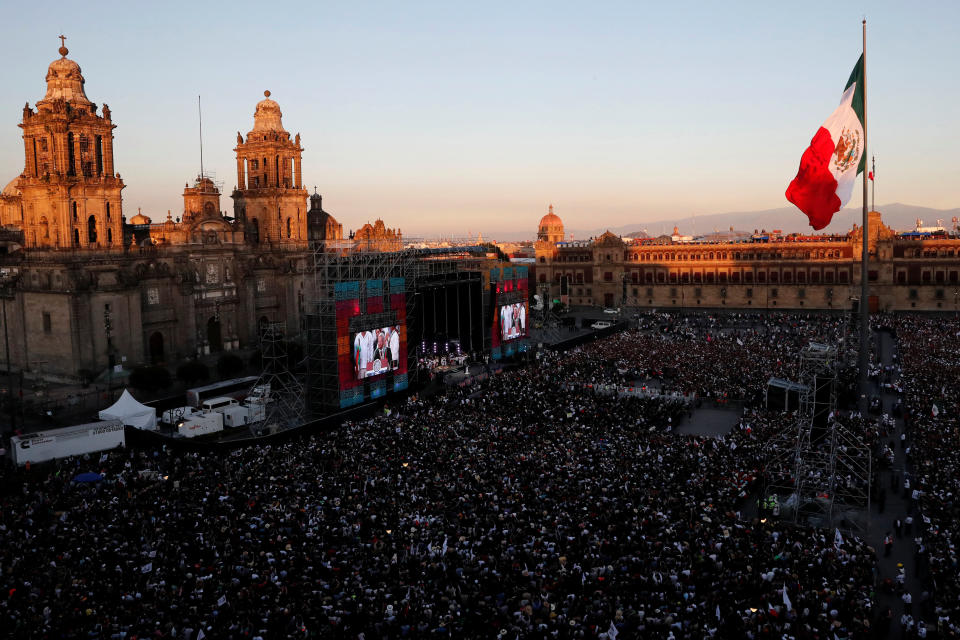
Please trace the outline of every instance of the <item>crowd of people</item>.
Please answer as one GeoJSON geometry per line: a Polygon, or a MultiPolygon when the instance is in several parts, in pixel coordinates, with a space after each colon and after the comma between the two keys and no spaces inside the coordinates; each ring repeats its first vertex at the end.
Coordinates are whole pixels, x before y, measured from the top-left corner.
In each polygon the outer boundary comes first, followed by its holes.
{"type": "Polygon", "coordinates": [[[903,443],[912,471],[897,489],[903,491],[910,510],[909,517],[915,524],[911,531],[918,575],[924,579],[924,587],[933,594],[934,610],[925,612],[949,638],[960,636],[960,563],[957,556],[960,543],[960,462],[955,454],[960,446],[960,400],[954,387],[960,379],[960,321],[955,317],[931,320],[916,316],[897,315],[880,319],[878,323],[893,328],[899,343],[901,375],[898,386],[903,395],[905,430],[903,443]]]}
{"type": "Polygon", "coordinates": [[[632,384],[637,380],[651,380],[665,389],[704,398],[744,400],[757,403],[770,377],[798,380],[800,351],[812,341],[835,345],[844,338],[847,323],[842,316],[828,315],[749,314],[733,313],[724,315],[648,313],[639,318],[637,329],[619,333],[581,349],[566,363],[571,375],[583,378],[598,378],[596,382],[612,384],[632,384]],[[598,362],[608,363],[605,368],[598,370],[598,362]]]}
{"type": "MultiPolygon", "coordinates": [[[[674,638],[861,638],[881,637],[885,616],[875,608],[875,551],[851,535],[839,541],[831,532],[744,514],[762,456],[783,426],[775,415],[753,410],[725,437],[682,436],[669,429],[687,409],[681,400],[597,394],[586,384],[619,383],[628,368],[651,375],[671,366],[675,384],[706,394],[754,395],[770,374],[788,376],[805,341],[838,332],[838,320],[784,316],[737,327],[689,323],[617,335],[568,353],[543,353],[529,365],[431,399],[412,398],[375,417],[285,442],[222,452],[184,453],[173,449],[123,450],[0,472],[0,627],[12,638],[383,638],[674,638]],[[102,473],[100,482],[75,483],[77,473],[102,473]]],[[[941,589],[956,589],[955,544],[957,527],[927,541],[941,589]],[[951,560],[954,583],[946,587],[951,560]]],[[[955,480],[938,473],[938,490],[956,492],[955,480]]]]}

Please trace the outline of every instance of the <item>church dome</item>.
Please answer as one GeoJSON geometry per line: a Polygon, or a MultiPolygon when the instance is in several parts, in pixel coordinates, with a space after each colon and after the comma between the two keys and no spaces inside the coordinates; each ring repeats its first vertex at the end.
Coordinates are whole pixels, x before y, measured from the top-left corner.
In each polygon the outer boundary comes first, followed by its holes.
{"type": "Polygon", "coordinates": [[[129,224],[134,225],[146,225],[151,224],[151,219],[139,212],[130,219],[129,224]]]}
{"type": "Polygon", "coordinates": [[[271,93],[269,90],[264,92],[265,99],[261,101],[257,104],[254,116],[255,122],[253,132],[275,131],[282,132],[284,131],[281,120],[282,114],[279,104],[270,98],[271,93]]]}
{"type": "Polygon", "coordinates": [[[553,206],[551,203],[547,214],[541,218],[538,229],[538,239],[554,242],[563,241],[564,235],[564,227],[561,218],[553,213],[553,206]]]}
{"type": "Polygon", "coordinates": [[[61,46],[59,52],[62,57],[53,61],[49,66],[46,77],[47,89],[45,96],[38,104],[49,102],[62,99],[74,106],[92,106],[84,91],[84,81],[79,64],[66,57],[69,51],[65,46],[61,46]]]}
{"type": "Polygon", "coordinates": [[[549,213],[541,218],[539,226],[541,229],[550,228],[562,228],[563,224],[561,218],[552,212],[552,204],[549,213]]]}
{"type": "Polygon", "coordinates": [[[1,195],[7,197],[16,197],[22,195],[19,186],[20,180],[19,176],[9,182],[0,194],[1,195]]]}

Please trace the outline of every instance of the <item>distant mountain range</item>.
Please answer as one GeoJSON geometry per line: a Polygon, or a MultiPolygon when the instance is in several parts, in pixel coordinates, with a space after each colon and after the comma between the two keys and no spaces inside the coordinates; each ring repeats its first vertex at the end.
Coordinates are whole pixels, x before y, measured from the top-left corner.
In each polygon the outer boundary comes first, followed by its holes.
{"type": "MultiPolygon", "coordinates": [[[[652,237],[671,233],[676,225],[682,235],[704,235],[716,231],[726,231],[732,228],[738,231],[750,232],[763,229],[770,231],[776,229],[786,233],[813,233],[804,215],[793,206],[760,211],[722,213],[660,220],[655,222],[589,229],[566,229],[568,237],[572,233],[575,239],[585,239],[598,236],[607,230],[622,236],[638,237],[643,232],[652,237]]],[[[934,226],[937,219],[942,219],[945,226],[949,228],[953,217],[960,217],[960,208],[948,209],[937,209],[897,203],[877,206],[885,224],[898,231],[914,230],[918,218],[923,220],[924,226],[934,226]]],[[[835,214],[831,224],[823,230],[815,233],[847,233],[855,223],[860,225],[862,208],[858,207],[848,207],[835,214]]]]}

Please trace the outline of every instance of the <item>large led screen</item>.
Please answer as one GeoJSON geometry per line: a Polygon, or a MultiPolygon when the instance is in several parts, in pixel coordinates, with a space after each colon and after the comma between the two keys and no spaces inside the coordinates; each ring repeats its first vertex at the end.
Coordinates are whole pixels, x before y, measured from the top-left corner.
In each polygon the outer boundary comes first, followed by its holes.
{"type": "Polygon", "coordinates": [[[353,364],[355,377],[360,380],[384,374],[399,368],[401,359],[401,334],[399,326],[390,326],[382,328],[362,331],[354,334],[352,341],[353,364]]]}
{"type": "Polygon", "coordinates": [[[504,342],[527,336],[527,328],[526,303],[521,302],[500,306],[500,318],[501,340],[504,342]]]}

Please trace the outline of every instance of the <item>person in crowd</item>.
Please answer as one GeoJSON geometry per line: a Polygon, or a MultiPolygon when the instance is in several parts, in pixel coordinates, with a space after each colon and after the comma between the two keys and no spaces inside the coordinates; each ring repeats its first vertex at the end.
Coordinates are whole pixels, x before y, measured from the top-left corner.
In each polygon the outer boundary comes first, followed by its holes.
{"type": "MultiPolygon", "coordinates": [[[[546,352],[530,364],[430,398],[415,397],[371,418],[346,421],[336,429],[229,450],[184,450],[164,445],[55,461],[29,469],[0,467],[0,627],[8,638],[278,638],[392,639],[449,638],[520,639],[639,638],[870,638],[894,616],[875,610],[876,552],[853,535],[838,543],[830,531],[742,515],[771,447],[782,446],[783,415],[764,410],[757,401],[769,376],[796,378],[798,352],[811,340],[840,336],[843,319],[808,316],[657,316],[642,327],[566,352],[546,352]],[[685,392],[699,397],[740,399],[749,403],[738,426],[721,438],[681,435],[674,429],[690,406],[685,392]],[[605,392],[642,380],[680,393],[645,396],[605,392]],[[71,482],[78,472],[102,472],[103,480],[91,486],[71,482]]],[[[958,541],[957,401],[937,400],[941,417],[930,417],[931,385],[960,370],[960,343],[929,324],[911,319],[895,326],[902,345],[929,345],[927,357],[902,354],[905,415],[910,423],[920,556],[936,582],[928,615],[943,635],[959,633],[956,545],[958,541]]],[[[872,416],[837,416],[882,452],[881,422],[872,416]]]]}

